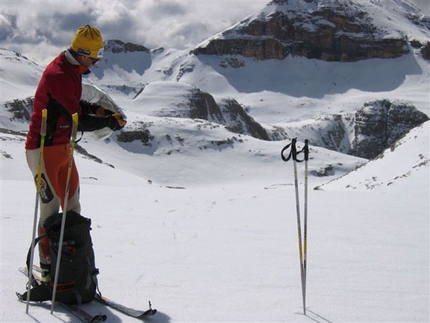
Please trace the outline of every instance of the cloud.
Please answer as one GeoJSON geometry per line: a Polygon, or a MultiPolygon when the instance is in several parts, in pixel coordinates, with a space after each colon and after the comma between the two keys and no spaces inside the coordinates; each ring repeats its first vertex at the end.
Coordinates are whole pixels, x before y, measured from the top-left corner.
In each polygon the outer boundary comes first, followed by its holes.
{"type": "MultiPolygon", "coordinates": [[[[171,47],[179,49],[189,48],[226,29],[266,6],[271,0],[111,0],[70,0],[66,1],[50,0],[2,0],[0,7],[0,47],[14,50],[42,65],[46,64],[61,51],[69,46],[71,39],[79,26],[89,24],[100,28],[105,39],[117,39],[142,45],[149,48],[164,47],[171,47]]],[[[428,0],[410,0],[415,4],[429,13],[428,0]]]]}
{"type": "Polygon", "coordinates": [[[194,46],[209,37],[227,28],[264,7],[270,0],[239,0],[227,1],[223,0],[201,1],[173,0],[169,1],[159,0],[128,0],[124,1],[100,0],[80,0],[58,1],[54,0],[42,1],[23,0],[19,1],[2,1],[0,15],[0,46],[6,48],[17,51],[40,64],[46,64],[62,50],[68,47],[73,36],[79,26],[88,24],[98,27],[102,32],[105,39],[119,39],[123,41],[137,43],[149,48],[164,47],[171,47],[182,49],[194,46]]]}
{"type": "Polygon", "coordinates": [[[0,14],[0,42],[5,40],[13,36],[14,31],[16,24],[16,17],[10,15],[6,15],[0,14]]]}

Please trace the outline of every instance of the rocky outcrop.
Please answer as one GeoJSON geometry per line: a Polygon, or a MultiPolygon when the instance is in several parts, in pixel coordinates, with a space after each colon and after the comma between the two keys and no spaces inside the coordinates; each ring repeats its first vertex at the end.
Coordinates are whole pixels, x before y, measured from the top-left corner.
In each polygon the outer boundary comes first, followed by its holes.
{"type": "Polygon", "coordinates": [[[430,42],[427,42],[426,44],[421,47],[421,54],[426,60],[430,60],[430,42]]]}
{"type": "Polygon", "coordinates": [[[410,41],[410,46],[415,49],[419,49],[420,52],[422,57],[427,60],[430,60],[430,41],[424,42],[414,39],[410,41]]]}
{"type": "Polygon", "coordinates": [[[118,53],[139,52],[149,52],[149,49],[144,46],[122,41],[120,40],[108,40],[104,42],[105,48],[103,49],[107,52],[118,53]]]}
{"type": "Polygon", "coordinates": [[[227,129],[235,133],[242,134],[247,134],[253,137],[264,140],[269,140],[269,137],[265,129],[257,122],[253,118],[249,116],[240,104],[236,100],[232,99],[225,100],[222,104],[218,105],[213,96],[198,89],[193,90],[189,99],[189,117],[193,119],[203,119],[226,126],[227,129]]]}
{"type": "Polygon", "coordinates": [[[210,121],[215,123],[222,124],[226,124],[226,120],[225,120],[221,111],[213,96],[206,92],[204,92],[198,89],[194,89],[191,93],[188,103],[189,105],[189,113],[188,117],[192,119],[201,119],[210,121]]]}
{"type": "Polygon", "coordinates": [[[407,39],[392,34],[374,24],[371,16],[359,6],[355,6],[342,0],[337,1],[337,6],[324,6],[323,0],[278,0],[268,5],[277,10],[269,11],[267,15],[260,15],[255,18],[246,20],[211,40],[205,45],[194,50],[193,54],[222,55],[239,55],[261,59],[283,59],[289,55],[300,56],[328,61],[342,61],[346,62],[374,58],[393,58],[398,57],[408,52],[407,39]],[[305,10],[298,3],[303,1],[314,5],[305,10]]]}
{"type": "Polygon", "coordinates": [[[373,159],[396,142],[407,133],[414,128],[429,120],[428,116],[409,103],[398,101],[392,101],[384,99],[364,103],[366,104],[354,113],[336,114],[321,116],[303,125],[289,126],[284,128],[286,134],[283,135],[284,138],[298,137],[300,139],[309,138],[309,144],[351,155],[368,159],[373,159]]]}
{"type": "Polygon", "coordinates": [[[223,114],[225,118],[229,120],[227,127],[230,131],[240,134],[247,134],[255,138],[266,140],[270,140],[269,136],[267,132],[261,124],[257,122],[250,116],[246,112],[243,108],[237,101],[233,99],[228,99],[222,107],[223,114]]]}
{"type": "Polygon", "coordinates": [[[116,137],[119,142],[122,142],[127,143],[139,140],[140,141],[144,144],[146,144],[151,140],[154,138],[146,127],[142,126],[142,129],[129,131],[125,130],[121,131],[116,137]]]}
{"type": "Polygon", "coordinates": [[[365,103],[364,106],[356,112],[355,117],[354,137],[349,154],[365,158],[372,159],[388,148],[413,128],[425,122],[430,119],[426,115],[418,110],[412,105],[402,102],[392,102],[388,100],[379,100],[365,103]]]}
{"type": "Polygon", "coordinates": [[[16,100],[6,102],[5,105],[6,110],[10,112],[12,114],[12,118],[17,119],[21,119],[26,121],[30,121],[30,118],[33,106],[34,97],[29,97],[23,100],[17,99],[14,99],[16,100]]]}

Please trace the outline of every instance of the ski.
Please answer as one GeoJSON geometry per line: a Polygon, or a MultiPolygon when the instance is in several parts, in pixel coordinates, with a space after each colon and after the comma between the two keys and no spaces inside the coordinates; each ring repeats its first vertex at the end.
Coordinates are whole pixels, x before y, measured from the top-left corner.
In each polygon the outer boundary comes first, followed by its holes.
{"type": "Polygon", "coordinates": [[[120,312],[127,315],[128,316],[138,319],[140,319],[151,316],[157,313],[157,310],[152,308],[151,302],[149,302],[149,309],[145,311],[139,310],[134,309],[123,305],[107,298],[97,294],[95,298],[95,300],[120,312]]]}
{"type": "MultiPolygon", "coordinates": [[[[60,305],[67,310],[81,321],[85,323],[95,323],[104,322],[107,320],[107,316],[103,314],[96,315],[94,316],[82,309],[80,306],[76,305],[70,305],[59,302],[60,305]]],[[[27,268],[19,267],[19,271],[28,277],[28,272],[27,268]]],[[[33,272],[34,282],[39,283],[40,283],[40,276],[34,273],[33,272]]],[[[22,301],[26,301],[26,299],[24,299],[23,295],[17,292],[16,293],[18,299],[22,301]]]]}
{"type": "MultiPolygon", "coordinates": [[[[110,299],[101,295],[102,294],[96,293],[95,300],[104,305],[112,308],[126,315],[137,319],[141,319],[147,317],[155,315],[157,313],[157,309],[153,309],[150,300],[149,303],[149,309],[145,311],[143,310],[138,310],[128,307],[110,299]]],[[[38,265],[33,265],[33,270],[40,273],[41,269],[38,265]]]]}
{"type": "Polygon", "coordinates": [[[83,322],[92,323],[100,322],[104,322],[107,320],[107,316],[105,314],[101,314],[93,316],[84,310],[80,307],[76,305],[69,305],[62,303],[60,303],[62,307],[68,310],[83,322]]]}

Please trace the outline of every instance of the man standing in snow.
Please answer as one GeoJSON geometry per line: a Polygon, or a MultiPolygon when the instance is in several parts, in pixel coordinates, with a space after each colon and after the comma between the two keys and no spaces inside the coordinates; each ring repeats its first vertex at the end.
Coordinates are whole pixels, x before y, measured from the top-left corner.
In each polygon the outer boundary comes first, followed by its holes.
{"type": "MultiPolygon", "coordinates": [[[[61,53],[48,66],[43,74],[36,91],[29,129],[25,146],[27,162],[33,176],[37,180],[41,138],[40,133],[43,109],[47,108],[47,131],[45,139],[44,157],[42,163],[42,184],[40,190],[40,215],[38,229],[40,236],[44,233],[43,223],[50,216],[59,212],[60,206],[64,207],[67,175],[71,147],[70,141],[72,126],[72,114],[79,113],[78,131],[92,131],[108,127],[113,130],[120,130],[125,126],[126,122],[120,114],[111,112],[98,105],[81,100],[82,86],[82,74],[90,73],[89,68],[98,62],[103,56],[103,50],[104,46],[101,32],[97,28],[87,25],[79,28],[73,38],[69,49],[61,53]]],[[[67,205],[67,209],[80,213],[81,209],[79,198],[79,176],[74,162],[70,180],[69,199],[67,205]]],[[[42,281],[50,282],[49,271],[50,267],[49,246],[48,238],[44,237],[39,244],[40,263],[42,268],[42,281]]]]}

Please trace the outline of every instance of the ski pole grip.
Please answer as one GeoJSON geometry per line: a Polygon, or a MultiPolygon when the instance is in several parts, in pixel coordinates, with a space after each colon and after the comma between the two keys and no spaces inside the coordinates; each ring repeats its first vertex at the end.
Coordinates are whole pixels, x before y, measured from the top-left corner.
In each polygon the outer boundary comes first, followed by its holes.
{"type": "Polygon", "coordinates": [[[304,155],[305,155],[304,160],[307,161],[308,161],[309,157],[309,150],[308,139],[305,140],[304,155]]]}
{"type": "Polygon", "coordinates": [[[287,157],[284,154],[284,152],[292,145],[290,144],[286,145],[281,151],[281,157],[284,162],[287,162],[291,157],[291,151],[287,157]]]}
{"type": "Polygon", "coordinates": [[[42,115],[41,132],[41,136],[44,137],[46,136],[47,122],[47,110],[46,108],[42,110],[42,115]]]}
{"type": "Polygon", "coordinates": [[[293,138],[291,143],[287,145],[282,149],[281,154],[282,160],[286,162],[290,160],[291,158],[294,160],[296,160],[297,152],[296,148],[296,144],[297,138],[293,138]],[[287,157],[285,157],[284,152],[291,147],[291,149],[287,157]]]}

